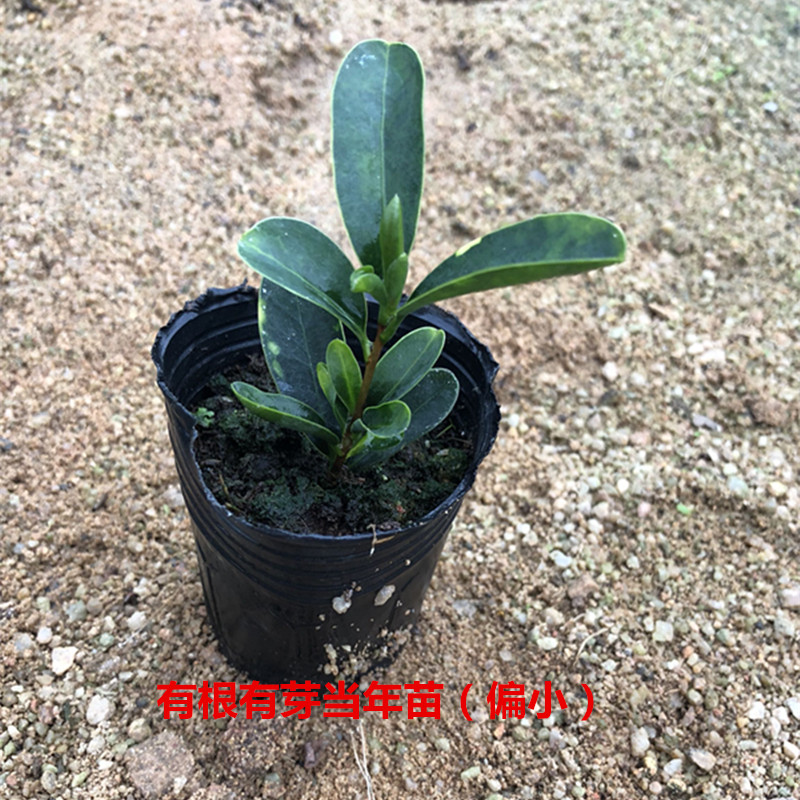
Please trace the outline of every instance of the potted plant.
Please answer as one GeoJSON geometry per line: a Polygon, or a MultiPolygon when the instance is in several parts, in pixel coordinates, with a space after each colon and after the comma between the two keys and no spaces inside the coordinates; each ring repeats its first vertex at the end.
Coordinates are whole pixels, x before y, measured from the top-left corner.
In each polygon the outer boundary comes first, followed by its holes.
{"type": "Polygon", "coordinates": [[[415,51],[405,44],[371,40],[360,43],[345,57],[334,84],[332,149],[336,192],[347,233],[360,262],[356,269],[333,241],[311,224],[281,216],[264,219],[241,236],[238,253],[261,277],[260,289],[211,290],[173,317],[159,333],[153,349],[180,480],[195,532],[206,605],[222,649],[231,662],[260,679],[300,679],[327,674],[359,674],[369,665],[392,657],[416,618],[453,518],[496,434],[499,414],[491,385],[497,367],[487,350],[454,318],[431,304],[462,294],[574,274],[620,262],[625,258],[625,236],[612,222],[580,213],[546,214],[505,227],[461,247],[405,296],[409,254],[416,232],[423,177],[422,65],[415,51]],[[387,467],[446,423],[468,442],[467,462],[448,496],[413,520],[378,527],[379,520],[334,537],[322,529],[294,531],[254,521],[227,496],[214,497],[197,459],[198,430],[220,423],[208,412],[193,412],[204,386],[231,365],[241,363],[260,349],[274,385],[266,389],[244,380],[233,380],[229,390],[252,417],[268,421],[271,430],[291,430],[316,466],[294,491],[303,496],[344,486],[344,495],[357,486],[369,496],[387,479],[387,467]]]}

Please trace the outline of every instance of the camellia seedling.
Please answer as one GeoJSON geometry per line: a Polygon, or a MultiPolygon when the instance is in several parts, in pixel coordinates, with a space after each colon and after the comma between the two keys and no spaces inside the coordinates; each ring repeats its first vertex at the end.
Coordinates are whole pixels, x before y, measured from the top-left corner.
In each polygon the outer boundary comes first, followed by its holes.
{"type": "Polygon", "coordinates": [[[444,346],[445,332],[431,327],[420,327],[390,343],[404,317],[424,306],[463,294],[584,272],[623,261],[627,244],[619,228],[607,220],[577,212],[540,215],[490,233],[460,248],[428,274],[408,297],[404,297],[411,248],[415,237],[423,182],[424,142],[422,109],[423,69],[417,53],[406,44],[369,40],[356,45],[343,60],[333,88],[332,143],[335,186],[343,220],[360,265],[355,269],[340,248],[316,227],[294,218],[273,217],[262,220],[242,236],[237,252],[262,278],[259,295],[259,329],[264,355],[278,393],[268,393],[242,381],[231,384],[235,395],[251,413],[302,433],[328,458],[331,472],[338,475],[344,465],[356,472],[375,466],[439,425],[453,409],[460,388],[452,372],[435,366],[444,346]],[[378,302],[377,326],[369,333],[366,294],[378,302]]]}

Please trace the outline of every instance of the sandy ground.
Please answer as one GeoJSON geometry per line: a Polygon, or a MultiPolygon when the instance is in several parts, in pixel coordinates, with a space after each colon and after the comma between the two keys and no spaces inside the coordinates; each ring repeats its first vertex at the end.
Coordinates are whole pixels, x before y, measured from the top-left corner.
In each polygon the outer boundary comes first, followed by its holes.
{"type": "Polygon", "coordinates": [[[800,6],[787,2],[420,2],[282,2],[39,0],[46,17],[9,0],[0,7],[0,542],[0,796],[75,798],[545,798],[800,798],[800,568],[798,564],[800,357],[800,6]],[[352,43],[373,36],[410,42],[426,64],[428,157],[423,210],[413,262],[415,280],[472,236],[541,211],[580,209],[610,217],[625,229],[631,246],[627,264],[589,276],[449,302],[500,361],[501,435],[456,523],[427,599],[419,632],[382,681],[442,683],[440,720],[365,715],[360,727],[350,720],[165,720],[157,703],[159,683],[244,682],[220,657],[206,620],[189,526],[180,496],[148,348],[169,314],[210,286],[231,286],[250,276],[234,254],[239,233],[268,213],[309,219],[345,245],[331,184],[328,101],[335,68],[352,43]],[[563,692],[549,718],[491,719],[485,698],[494,682],[563,692]],[[462,717],[458,699],[468,683],[472,723],[462,717]],[[586,721],[584,683],[593,691],[594,711],[586,721]]]}

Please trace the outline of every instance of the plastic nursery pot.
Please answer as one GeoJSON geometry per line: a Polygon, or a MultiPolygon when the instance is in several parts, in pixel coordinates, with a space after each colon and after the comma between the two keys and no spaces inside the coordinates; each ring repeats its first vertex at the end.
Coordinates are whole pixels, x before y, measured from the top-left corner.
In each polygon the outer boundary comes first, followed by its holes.
{"type": "Polygon", "coordinates": [[[257,324],[257,291],[245,286],[228,290],[212,289],[177,313],[157,335],[152,351],[159,386],[166,401],[169,432],[180,482],[196,538],[200,573],[209,617],[223,653],[234,666],[263,681],[304,680],[339,674],[358,676],[370,667],[392,660],[419,615],[422,602],[455,515],[497,433],[500,412],[491,386],[497,367],[487,348],[477,341],[455,317],[433,306],[408,316],[400,333],[429,324],[446,331],[446,344],[438,365],[454,371],[462,389],[453,416],[463,435],[472,441],[473,453],[465,475],[449,497],[421,519],[399,530],[341,536],[293,532],[250,522],[222,507],[206,486],[192,449],[196,434],[195,417],[190,411],[195,398],[215,374],[261,350],[257,324]]]}

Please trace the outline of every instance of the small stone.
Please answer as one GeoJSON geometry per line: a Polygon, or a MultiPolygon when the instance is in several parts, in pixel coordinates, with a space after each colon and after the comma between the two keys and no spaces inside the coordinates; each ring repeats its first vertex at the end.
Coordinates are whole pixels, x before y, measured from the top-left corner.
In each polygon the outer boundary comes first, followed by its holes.
{"type": "Polygon", "coordinates": [[[57,785],[57,776],[55,771],[51,769],[47,769],[42,772],[40,780],[40,783],[44,791],[51,795],[56,791],[57,785]]]}
{"type": "Polygon", "coordinates": [[[567,594],[574,604],[583,604],[592,595],[599,591],[599,586],[587,572],[567,584],[567,594]]]}
{"type": "Polygon", "coordinates": [[[338,29],[332,29],[329,34],[328,38],[329,42],[332,46],[337,48],[341,46],[344,40],[344,37],[342,31],[338,29]]]}
{"type": "Polygon", "coordinates": [[[716,757],[711,753],[703,749],[689,749],[689,758],[701,769],[705,771],[710,771],[716,765],[716,757]]]}
{"type": "Polygon", "coordinates": [[[86,603],[86,607],[88,612],[94,616],[96,616],[103,612],[103,605],[101,601],[97,598],[92,597],[86,603]]]}
{"type": "Polygon", "coordinates": [[[14,648],[17,653],[22,653],[34,647],[34,639],[27,633],[24,632],[17,635],[14,640],[14,648]]]}
{"type": "Polygon", "coordinates": [[[766,716],[766,709],[764,703],[760,701],[754,701],[747,712],[747,717],[751,720],[763,720],[766,716]]]}
{"type": "Polygon", "coordinates": [[[768,101],[763,104],[762,108],[765,112],[769,114],[775,114],[779,109],[778,104],[774,101],[768,101]]]}
{"type": "Polygon", "coordinates": [[[473,601],[466,599],[457,599],[452,602],[453,609],[460,615],[470,619],[474,617],[477,611],[477,606],[473,601]]]}
{"type": "Polygon", "coordinates": [[[114,707],[111,701],[107,698],[95,694],[90,701],[86,713],[86,719],[89,724],[95,726],[99,725],[108,720],[113,713],[114,707]]]}
{"type": "Polygon", "coordinates": [[[662,771],[664,775],[668,780],[678,774],[682,770],[683,764],[683,758],[679,757],[671,760],[666,763],[662,771]]]}
{"type": "Polygon", "coordinates": [[[468,768],[461,772],[460,776],[463,781],[467,781],[474,778],[478,777],[481,773],[481,769],[480,765],[475,765],[468,768]]]}
{"type": "Polygon", "coordinates": [[[789,488],[783,483],[779,481],[771,481],[767,487],[769,492],[772,497],[779,498],[785,496],[789,488]]]}
{"type": "Polygon", "coordinates": [[[727,485],[729,490],[733,493],[739,495],[746,494],[749,490],[749,486],[742,478],[737,475],[732,475],[728,478],[727,485]]]}
{"type": "Polygon", "coordinates": [[[127,730],[127,734],[129,738],[133,739],[137,742],[142,742],[149,738],[152,734],[152,730],[146,720],[139,718],[137,718],[130,723],[127,730]]]}
{"type": "Polygon", "coordinates": [[[547,651],[553,650],[558,647],[558,640],[553,637],[546,636],[538,639],[537,644],[540,649],[547,651]]]}
{"type": "Polygon", "coordinates": [[[145,612],[141,611],[136,611],[128,617],[126,621],[128,628],[133,632],[141,631],[147,625],[147,618],[145,612]]]}
{"type": "Polygon", "coordinates": [[[642,519],[646,518],[651,512],[652,508],[651,504],[645,501],[639,503],[637,510],[637,516],[642,519]]]}
{"type": "Polygon", "coordinates": [[[162,493],[162,498],[167,506],[172,510],[178,510],[186,506],[179,484],[173,484],[162,493]]]}
{"type": "Polygon", "coordinates": [[[340,596],[333,598],[332,603],[333,610],[337,613],[343,615],[348,611],[352,604],[352,590],[347,590],[340,596]]]}
{"type": "Polygon", "coordinates": [[[500,659],[504,662],[509,663],[514,661],[514,657],[512,652],[505,648],[499,651],[499,655],[500,659]]]}
{"type": "Polygon", "coordinates": [[[510,428],[518,428],[521,420],[520,415],[516,413],[511,413],[506,420],[507,423],[510,428]]]}
{"type": "Polygon", "coordinates": [[[658,642],[663,643],[672,641],[674,636],[674,631],[672,623],[666,621],[656,620],[652,637],[654,642],[658,642]]]}
{"type": "Polygon", "coordinates": [[[795,584],[782,589],[780,593],[781,597],[781,602],[784,608],[800,608],[800,585],[795,584]]]}
{"type": "Polygon", "coordinates": [[[53,648],[51,655],[51,668],[55,675],[59,676],[65,674],[73,665],[77,651],[77,647],[71,646],[53,648]]]}
{"type": "Polygon", "coordinates": [[[785,741],[783,744],[783,752],[791,762],[793,762],[800,758],[800,749],[797,745],[790,741],[785,741]]]}
{"type": "Polygon", "coordinates": [[[51,641],[53,636],[51,627],[43,626],[38,630],[36,639],[38,643],[43,644],[47,644],[51,641]]]}
{"type": "Polygon", "coordinates": [[[395,585],[389,584],[382,587],[376,594],[374,602],[374,606],[382,606],[391,598],[395,591],[395,585]]]}
{"type": "Polygon", "coordinates": [[[80,622],[86,619],[88,614],[85,603],[81,600],[77,600],[70,603],[66,606],[65,612],[69,622],[74,623],[80,622]]]}
{"type": "Polygon", "coordinates": [[[561,551],[556,549],[550,552],[550,558],[559,569],[565,569],[571,566],[572,562],[572,558],[561,551]]]}
{"type": "Polygon", "coordinates": [[[793,638],[795,634],[795,626],[793,621],[788,617],[782,614],[776,616],[774,623],[774,629],[776,636],[789,638],[793,638]]]}
{"type": "Polygon", "coordinates": [[[450,752],[451,748],[450,740],[445,737],[440,737],[434,740],[434,745],[437,750],[441,752],[450,752]]]}
{"type": "Polygon", "coordinates": [[[180,737],[171,732],[164,732],[130,748],[125,755],[129,779],[146,798],[155,798],[179,791],[187,784],[195,768],[194,756],[180,737]]]}
{"type": "Polygon", "coordinates": [[[785,703],[791,714],[798,720],[800,720],[800,697],[790,697],[785,703]]]}
{"type": "Polygon", "coordinates": [[[604,364],[602,371],[603,376],[607,381],[612,382],[616,381],[619,376],[619,370],[615,362],[609,361],[604,364]]]}
{"type": "Polygon", "coordinates": [[[633,731],[630,738],[632,754],[637,757],[643,757],[650,747],[650,741],[645,728],[641,727],[633,731]]]}

